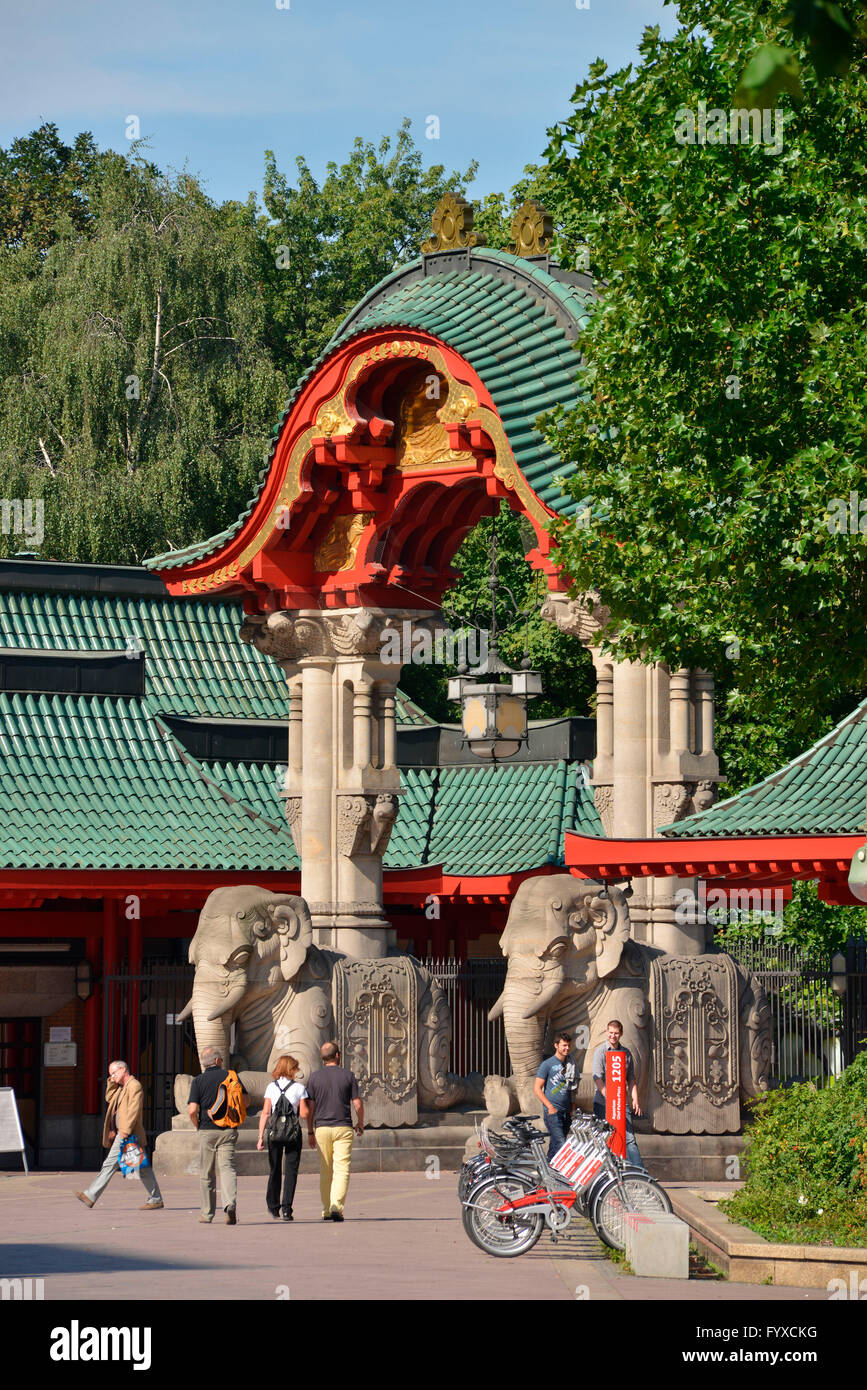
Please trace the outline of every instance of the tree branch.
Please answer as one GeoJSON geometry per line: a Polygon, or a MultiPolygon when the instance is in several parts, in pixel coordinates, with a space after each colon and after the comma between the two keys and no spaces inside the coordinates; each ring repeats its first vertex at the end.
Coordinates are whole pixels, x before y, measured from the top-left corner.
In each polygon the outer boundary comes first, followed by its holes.
{"type": "Polygon", "coordinates": [[[56,470],[53,465],[42,438],[40,437],[38,441],[41,451],[52,477],[56,477],[56,470]]]}

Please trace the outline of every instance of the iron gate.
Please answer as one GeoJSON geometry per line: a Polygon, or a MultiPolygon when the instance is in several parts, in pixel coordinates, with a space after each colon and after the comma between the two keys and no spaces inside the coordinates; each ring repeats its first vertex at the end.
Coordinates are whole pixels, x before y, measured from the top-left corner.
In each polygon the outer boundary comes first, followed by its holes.
{"type": "Polygon", "coordinates": [[[508,1076],[511,1072],[502,1017],[492,1022],[487,1019],[488,1011],[501,994],[505,980],[507,964],[504,958],[459,960],[451,958],[427,958],[422,962],[441,985],[447,997],[452,1017],[452,1039],[449,1070],[462,1076],[474,1071],[482,1074],[508,1076]]]}
{"type": "Polygon", "coordinates": [[[188,1018],[179,1024],[174,1021],[190,999],[195,968],[178,962],[148,961],[136,972],[123,968],[103,979],[103,1077],[111,1060],[124,1059],[143,1086],[145,1123],[149,1143],[159,1133],[170,1128],[174,1112],[174,1078],[179,1073],[191,1074],[199,1071],[192,1019],[188,1018]]]}

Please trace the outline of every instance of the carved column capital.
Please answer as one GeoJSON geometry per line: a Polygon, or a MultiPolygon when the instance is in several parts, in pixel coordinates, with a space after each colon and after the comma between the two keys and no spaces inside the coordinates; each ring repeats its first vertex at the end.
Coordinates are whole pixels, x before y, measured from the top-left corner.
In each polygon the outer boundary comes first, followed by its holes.
{"type": "Polygon", "coordinates": [[[589,593],[577,598],[570,598],[563,594],[550,593],[541,609],[542,618],[554,622],[560,631],[575,637],[585,645],[590,645],[599,632],[609,624],[611,617],[609,609],[603,605],[598,594],[589,593]]]}

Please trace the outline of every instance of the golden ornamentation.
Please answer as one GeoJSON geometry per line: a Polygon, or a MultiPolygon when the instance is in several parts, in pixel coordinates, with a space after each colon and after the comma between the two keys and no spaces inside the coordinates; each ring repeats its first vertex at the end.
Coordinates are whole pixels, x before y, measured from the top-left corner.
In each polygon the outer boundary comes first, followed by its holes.
{"type": "Polygon", "coordinates": [[[510,229],[512,240],[508,247],[510,253],[524,258],[547,254],[549,249],[553,231],[553,220],[539,200],[529,199],[522,204],[513,217],[510,229]]]}
{"type": "Polygon", "coordinates": [[[368,523],[374,516],[373,511],[337,516],[322,541],[314,553],[314,569],[319,572],[341,572],[354,568],[361,536],[368,523]]]}
{"type": "MultiPolygon", "coordinates": [[[[452,383],[447,383],[447,398],[441,407],[441,379],[439,374],[422,371],[413,377],[400,404],[397,434],[396,467],[402,471],[446,465],[461,465],[474,462],[470,451],[458,452],[452,451],[442,416],[450,398],[452,383]]],[[[468,405],[467,394],[462,392],[462,402],[468,405]]]]}
{"type": "Polygon", "coordinates": [[[442,198],[432,214],[432,236],[422,243],[421,249],[424,254],[483,246],[486,240],[482,235],[473,231],[474,207],[460,195],[448,191],[442,198]]]}
{"type": "MultiPolygon", "coordinates": [[[[526,512],[544,525],[553,515],[536,496],[515,464],[505,431],[496,413],[478,404],[471,388],[451,377],[441,350],[430,344],[392,338],[361,352],[350,363],[343,385],[317,412],[317,422],[323,420],[330,409],[348,422],[344,401],[352,383],[364,369],[375,363],[398,358],[412,358],[431,365],[449,385],[449,395],[439,412],[439,419],[447,423],[455,419],[478,418],[494,444],[496,456],[494,474],[516,493],[526,512]]],[[[301,470],[314,438],[323,434],[318,422],[301,433],[292,448],[280,494],[261,526],[231,568],[237,574],[253,560],[280,527],[281,514],[288,511],[302,493],[301,470]]],[[[461,466],[465,456],[449,451],[446,461],[461,466]]],[[[208,576],[207,587],[214,586],[214,576],[208,576]]]]}

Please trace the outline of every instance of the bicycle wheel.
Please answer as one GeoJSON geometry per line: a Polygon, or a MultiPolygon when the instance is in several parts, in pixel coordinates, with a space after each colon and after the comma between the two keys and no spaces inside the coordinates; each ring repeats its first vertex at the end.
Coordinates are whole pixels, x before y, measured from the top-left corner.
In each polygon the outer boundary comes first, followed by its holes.
{"type": "Polygon", "coordinates": [[[536,1212],[518,1212],[511,1215],[500,1215],[497,1210],[508,1200],[512,1200],[535,1190],[535,1185],[526,1178],[510,1175],[485,1179],[471,1189],[469,1196],[470,1205],[463,1208],[463,1225],[470,1239],[485,1253],[499,1257],[512,1257],[520,1255],[532,1248],[541,1236],[544,1223],[543,1214],[536,1212]]]}
{"type": "Polygon", "coordinates": [[[625,1246],[623,1218],[626,1211],[636,1211],[648,1214],[672,1212],[671,1203],[663,1188],[648,1174],[631,1169],[619,1180],[613,1177],[598,1191],[590,1209],[590,1220],[601,1240],[611,1248],[622,1250],[625,1246]]]}

